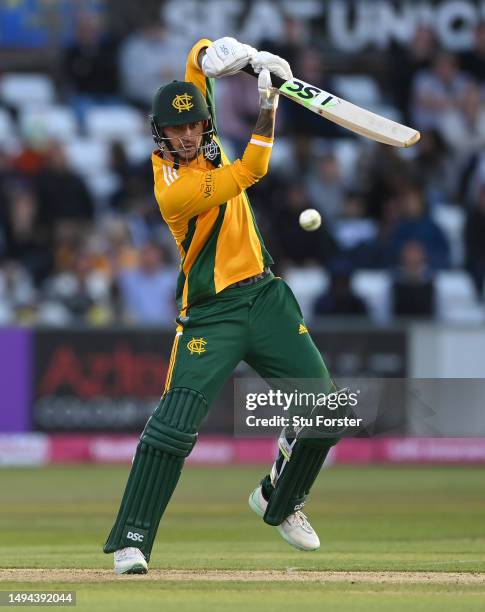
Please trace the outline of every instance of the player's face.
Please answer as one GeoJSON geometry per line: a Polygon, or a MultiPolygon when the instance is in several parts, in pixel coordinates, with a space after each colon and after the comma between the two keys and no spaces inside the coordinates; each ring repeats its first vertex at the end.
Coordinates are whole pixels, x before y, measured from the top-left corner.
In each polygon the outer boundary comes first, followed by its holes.
{"type": "Polygon", "coordinates": [[[172,126],[164,128],[165,136],[170,139],[173,150],[177,150],[181,158],[185,157],[186,161],[191,161],[197,157],[198,150],[202,143],[202,133],[204,132],[206,121],[199,121],[176,126],[172,126]]]}

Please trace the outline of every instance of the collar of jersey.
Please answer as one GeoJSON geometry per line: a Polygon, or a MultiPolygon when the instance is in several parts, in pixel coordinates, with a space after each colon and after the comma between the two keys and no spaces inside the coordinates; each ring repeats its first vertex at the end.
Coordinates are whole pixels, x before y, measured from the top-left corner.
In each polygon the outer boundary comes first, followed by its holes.
{"type": "MultiPolygon", "coordinates": [[[[207,161],[201,153],[198,157],[187,164],[183,163],[179,163],[178,169],[186,168],[201,169],[207,169],[206,166],[207,161]]],[[[157,154],[157,151],[154,151],[154,155],[158,162],[165,164],[172,168],[175,167],[174,162],[168,159],[157,154]]]]}

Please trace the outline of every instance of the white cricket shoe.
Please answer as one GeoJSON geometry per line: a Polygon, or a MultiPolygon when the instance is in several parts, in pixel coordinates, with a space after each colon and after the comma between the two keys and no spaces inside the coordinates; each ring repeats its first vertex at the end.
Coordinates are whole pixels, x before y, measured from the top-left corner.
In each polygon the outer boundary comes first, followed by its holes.
{"type": "MultiPolygon", "coordinates": [[[[285,541],[297,549],[305,551],[313,551],[319,549],[320,545],[320,541],[318,536],[310,524],[304,513],[300,511],[296,511],[290,515],[279,525],[276,528],[285,541]]],[[[263,517],[268,503],[264,498],[262,492],[262,487],[258,486],[251,494],[249,498],[249,506],[258,516],[263,517]]]]}
{"type": "Polygon", "coordinates": [[[146,574],[148,570],[147,562],[142,552],[138,548],[132,547],[127,547],[122,549],[121,549],[114,552],[114,572],[117,574],[146,574]]]}

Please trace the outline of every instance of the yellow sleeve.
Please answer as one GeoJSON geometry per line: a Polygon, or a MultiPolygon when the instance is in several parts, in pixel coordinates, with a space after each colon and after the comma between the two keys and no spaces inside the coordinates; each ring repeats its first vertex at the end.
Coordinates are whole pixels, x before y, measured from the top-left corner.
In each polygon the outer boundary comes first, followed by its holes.
{"type": "Polygon", "coordinates": [[[207,97],[207,82],[206,77],[203,73],[198,63],[198,56],[201,50],[211,45],[212,41],[204,38],[198,41],[191,49],[188,54],[186,63],[185,80],[193,83],[200,89],[205,97],[207,97]]]}
{"type": "Polygon", "coordinates": [[[267,173],[271,154],[272,140],[258,135],[253,135],[245,150],[243,157],[226,166],[209,171],[197,170],[185,173],[168,187],[155,185],[155,193],[164,218],[173,221],[190,218],[222,204],[238,195],[245,189],[254,184],[267,173]]]}

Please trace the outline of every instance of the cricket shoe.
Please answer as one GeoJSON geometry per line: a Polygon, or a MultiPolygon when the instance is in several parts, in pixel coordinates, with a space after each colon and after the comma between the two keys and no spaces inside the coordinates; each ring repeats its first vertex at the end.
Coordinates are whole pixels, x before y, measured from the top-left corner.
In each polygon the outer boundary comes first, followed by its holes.
{"type": "MultiPolygon", "coordinates": [[[[319,549],[320,545],[320,541],[318,536],[310,524],[304,513],[300,511],[296,511],[288,516],[280,525],[276,526],[276,529],[287,543],[300,550],[307,551],[313,551],[319,549]]],[[[263,517],[268,503],[264,498],[262,492],[262,487],[258,486],[251,494],[249,498],[249,506],[258,516],[263,517]]]]}
{"type": "Polygon", "coordinates": [[[114,552],[114,572],[117,574],[146,574],[148,570],[147,562],[142,552],[138,548],[132,547],[127,547],[122,549],[121,549],[114,552]]]}

